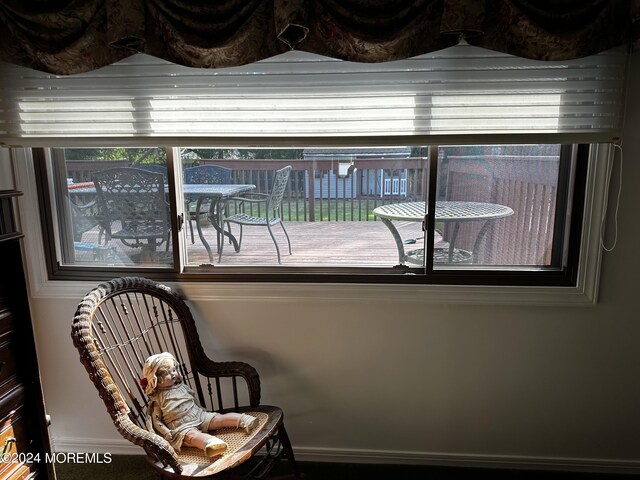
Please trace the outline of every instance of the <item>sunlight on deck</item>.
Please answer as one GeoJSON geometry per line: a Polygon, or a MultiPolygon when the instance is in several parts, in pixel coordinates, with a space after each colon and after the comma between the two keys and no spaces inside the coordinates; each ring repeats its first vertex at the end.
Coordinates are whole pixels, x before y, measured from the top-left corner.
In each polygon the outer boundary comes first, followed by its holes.
{"type": "MultiPolygon", "coordinates": [[[[274,227],[274,233],[280,249],[283,266],[379,266],[388,267],[398,264],[398,252],[392,235],[381,221],[365,222],[284,222],[291,241],[292,255],[288,254],[286,238],[279,226],[274,227]]],[[[210,263],[222,266],[278,266],[275,247],[266,229],[245,227],[240,251],[236,252],[230,243],[225,243],[221,260],[216,252],[216,239],[215,230],[209,226],[203,228],[203,233],[212,248],[213,259],[211,263],[205,248],[195,232],[195,242],[191,243],[188,225],[185,230],[188,261],[186,265],[193,266],[210,263]]],[[[158,260],[163,263],[170,261],[171,251],[166,252],[164,245],[159,246],[153,255],[144,248],[132,249],[115,240],[110,240],[106,258],[96,258],[93,251],[76,251],[76,262],[81,263],[122,265],[141,264],[160,266],[158,260]]],[[[412,222],[398,222],[396,226],[404,239],[417,239],[419,243],[423,236],[420,223],[412,222]]],[[[95,229],[84,234],[83,241],[97,243],[99,233],[95,229]]],[[[237,237],[240,229],[234,225],[231,232],[237,237]]]]}

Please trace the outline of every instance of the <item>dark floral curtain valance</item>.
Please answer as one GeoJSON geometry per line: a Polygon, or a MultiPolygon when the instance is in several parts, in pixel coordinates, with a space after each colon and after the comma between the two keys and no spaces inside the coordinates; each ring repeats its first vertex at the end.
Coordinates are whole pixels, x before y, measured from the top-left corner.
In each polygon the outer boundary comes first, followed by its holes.
{"type": "Polygon", "coordinates": [[[215,2],[200,0],[5,0],[0,5],[0,60],[58,74],[70,74],[97,69],[137,52],[141,52],[191,67],[216,68],[246,64],[294,49],[357,62],[380,62],[406,58],[452,46],[463,38],[471,45],[533,59],[560,60],[586,56],[621,45],[638,43],[640,36],[640,0],[219,0],[215,2]]]}

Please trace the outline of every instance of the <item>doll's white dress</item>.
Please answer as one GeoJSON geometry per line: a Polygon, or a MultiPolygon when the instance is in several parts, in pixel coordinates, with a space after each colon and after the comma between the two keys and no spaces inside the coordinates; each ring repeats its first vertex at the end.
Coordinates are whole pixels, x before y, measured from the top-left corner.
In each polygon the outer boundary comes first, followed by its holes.
{"type": "Polygon", "coordinates": [[[152,403],[149,407],[154,427],[171,445],[175,450],[179,451],[187,432],[194,428],[207,433],[210,421],[218,414],[204,410],[195,400],[194,392],[183,383],[165,388],[157,388],[151,396],[152,403]],[[170,430],[170,435],[162,433],[162,424],[170,430]]]}

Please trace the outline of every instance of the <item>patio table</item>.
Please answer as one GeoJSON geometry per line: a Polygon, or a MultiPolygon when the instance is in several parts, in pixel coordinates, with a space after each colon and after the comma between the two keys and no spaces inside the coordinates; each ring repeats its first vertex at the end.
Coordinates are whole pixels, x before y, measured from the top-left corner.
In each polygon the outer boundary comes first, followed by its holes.
{"type": "MultiPolygon", "coordinates": [[[[254,184],[183,184],[182,190],[184,195],[192,195],[198,197],[196,205],[196,224],[198,235],[204,246],[211,262],[213,261],[213,257],[211,248],[202,231],[202,227],[200,222],[202,203],[208,198],[211,202],[209,209],[209,218],[219,237],[218,250],[220,247],[220,241],[224,241],[224,237],[227,236],[233,245],[236,252],[240,251],[237,239],[228,231],[224,231],[224,205],[233,197],[252,190],[256,188],[254,184]]],[[[91,183],[87,183],[82,186],[69,185],[69,195],[79,195],[96,194],[95,184],[91,183]]],[[[168,186],[165,184],[165,191],[168,192],[168,186]]]]}
{"type": "MultiPolygon", "coordinates": [[[[454,223],[454,228],[446,255],[437,255],[436,261],[452,263],[457,262],[473,263],[480,243],[490,225],[492,220],[510,216],[515,213],[510,207],[498,204],[477,202],[447,201],[438,201],[436,204],[435,221],[454,223]],[[472,252],[455,249],[455,242],[461,222],[478,221],[485,221],[476,238],[472,252]]],[[[405,253],[404,243],[393,221],[425,222],[427,212],[426,204],[423,200],[416,202],[404,202],[379,206],[373,210],[374,215],[380,218],[390,231],[396,243],[398,251],[400,264],[410,263],[423,265],[424,249],[416,249],[405,253]]]]}
{"type": "Polygon", "coordinates": [[[196,226],[199,237],[206,249],[210,262],[214,262],[211,249],[202,232],[200,221],[201,207],[204,200],[209,199],[211,202],[209,209],[209,218],[211,223],[214,227],[218,236],[218,253],[220,253],[225,236],[229,238],[237,253],[240,249],[238,241],[230,231],[224,229],[224,214],[226,205],[231,198],[243,193],[250,191],[256,188],[254,184],[183,184],[183,194],[198,195],[195,214],[196,220],[196,226]]]}

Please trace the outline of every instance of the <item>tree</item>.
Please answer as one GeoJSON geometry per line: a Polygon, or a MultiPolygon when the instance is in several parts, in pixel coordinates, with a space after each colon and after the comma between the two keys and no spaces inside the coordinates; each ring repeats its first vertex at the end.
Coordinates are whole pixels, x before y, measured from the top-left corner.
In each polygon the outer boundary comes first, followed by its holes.
{"type": "Polygon", "coordinates": [[[293,159],[303,159],[303,149],[289,149],[283,148],[271,149],[267,148],[253,149],[227,148],[220,149],[212,148],[183,148],[182,153],[183,159],[191,160],[195,163],[200,159],[293,159]]]}
{"type": "Polygon", "coordinates": [[[65,160],[83,160],[88,161],[95,160],[110,161],[127,160],[130,165],[149,164],[157,163],[162,164],[166,164],[166,151],[162,148],[131,148],[118,147],[114,148],[69,148],[65,149],[65,160]]]}

